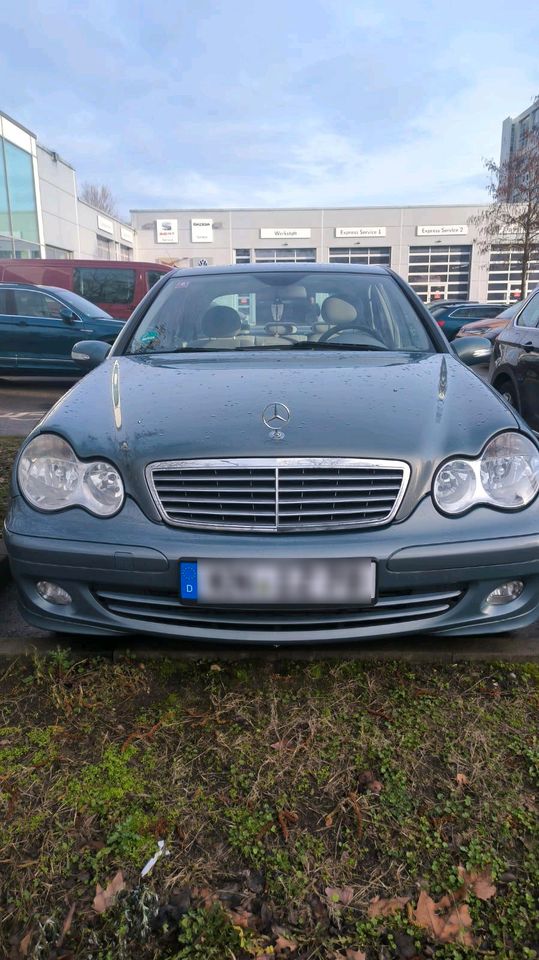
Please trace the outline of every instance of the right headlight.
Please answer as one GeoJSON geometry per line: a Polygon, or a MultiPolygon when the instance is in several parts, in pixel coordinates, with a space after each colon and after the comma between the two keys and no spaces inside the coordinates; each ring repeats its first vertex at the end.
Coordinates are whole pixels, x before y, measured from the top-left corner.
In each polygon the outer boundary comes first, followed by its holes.
{"type": "Polygon", "coordinates": [[[506,432],[495,437],[488,443],[479,457],[474,459],[456,458],[446,462],[438,470],[434,477],[433,496],[435,503],[444,513],[459,514],[480,503],[510,510],[524,507],[532,501],[539,490],[539,452],[533,443],[524,435],[514,432],[506,432]]]}
{"type": "Polygon", "coordinates": [[[41,434],[32,440],[23,451],[19,461],[17,479],[22,494],[32,507],[46,511],[55,511],[74,506],[81,506],[97,516],[108,517],[116,513],[122,506],[124,499],[124,488],[120,474],[112,464],[101,460],[81,461],[67,442],[55,434],[41,434]]]}

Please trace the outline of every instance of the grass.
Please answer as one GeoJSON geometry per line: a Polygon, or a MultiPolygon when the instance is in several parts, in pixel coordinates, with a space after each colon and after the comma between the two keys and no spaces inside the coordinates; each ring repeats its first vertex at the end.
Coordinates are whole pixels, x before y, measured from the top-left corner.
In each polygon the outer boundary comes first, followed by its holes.
{"type": "Polygon", "coordinates": [[[537,709],[539,705],[539,669],[535,666],[485,665],[417,666],[332,661],[241,664],[111,662],[95,659],[76,662],[60,651],[43,660],[3,662],[0,675],[0,957],[36,960],[197,960],[291,957],[295,960],[396,960],[407,958],[522,960],[539,956],[537,889],[539,885],[537,709]],[[421,925],[415,912],[421,891],[469,909],[468,935],[443,936],[421,925]],[[100,915],[92,908],[97,883],[104,889],[120,870],[126,886],[100,915]],[[462,885],[463,869],[470,878],[484,871],[497,889],[485,899],[462,885]],[[160,839],[168,849],[143,880],[139,873],[160,839]],[[381,903],[402,896],[379,917],[381,903]]]}
{"type": "Polygon", "coordinates": [[[2,539],[2,526],[7,507],[7,503],[9,496],[10,478],[12,465],[16,454],[22,442],[22,438],[16,437],[0,437],[0,539],[2,539]]]}

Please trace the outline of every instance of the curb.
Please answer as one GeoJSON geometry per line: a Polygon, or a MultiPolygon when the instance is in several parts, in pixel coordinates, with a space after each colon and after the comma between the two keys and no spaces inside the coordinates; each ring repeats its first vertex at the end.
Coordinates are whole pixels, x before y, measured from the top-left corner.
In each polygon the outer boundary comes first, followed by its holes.
{"type": "Polygon", "coordinates": [[[0,536],[0,586],[7,584],[11,579],[11,574],[7,552],[3,539],[0,536]]]}

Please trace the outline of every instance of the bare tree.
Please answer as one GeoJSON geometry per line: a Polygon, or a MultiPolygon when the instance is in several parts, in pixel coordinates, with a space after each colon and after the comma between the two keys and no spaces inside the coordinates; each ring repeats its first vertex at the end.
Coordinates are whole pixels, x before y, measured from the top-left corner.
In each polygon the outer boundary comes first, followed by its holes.
{"type": "Polygon", "coordinates": [[[485,160],[485,166],[491,177],[487,189],[493,201],[486,210],[470,218],[470,222],[478,227],[480,233],[479,248],[487,253],[493,242],[503,243],[511,242],[511,246],[522,252],[522,262],[520,288],[522,299],[526,294],[526,284],[529,265],[536,246],[539,242],[539,129],[533,128],[524,138],[518,150],[512,152],[508,160],[498,166],[493,160],[485,160]]]}
{"type": "Polygon", "coordinates": [[[99,185],[86,182],[82,185],[81,194],[81,199],[89,204],[110,215],[116,217],[118,216],[116,201],[109,187],[103,184],[99,185]]]}

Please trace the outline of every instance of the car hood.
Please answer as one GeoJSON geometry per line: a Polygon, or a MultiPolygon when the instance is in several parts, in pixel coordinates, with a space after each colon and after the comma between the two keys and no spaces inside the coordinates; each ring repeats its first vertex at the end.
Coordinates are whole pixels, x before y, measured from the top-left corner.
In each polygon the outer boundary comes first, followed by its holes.
{"type": "Polygon", "coordinates": [[[405,460],[412,468],[412,479],[406,499],[412,505],[430,487],[434,467],[452,454],[475,455],[495,432],[520,426],[508,406],[483,382],[451,354],[387,356],[355,352],[297,353],[283,351],[278,355],[248,354],[120,357],[110,358],[71,389],[52,409],[35,432],[54,431],[67,438],[82,459],[100,456],[119,465],[128,489],[140,500],[148,495],[143,468],[152,461],[193,458],[315,456],[348,456],[405,460]],[[273,439],[262,418],[264,409],[277,401],[290,408],[290,420],[282,426],[283,439],[273,439]]]}

